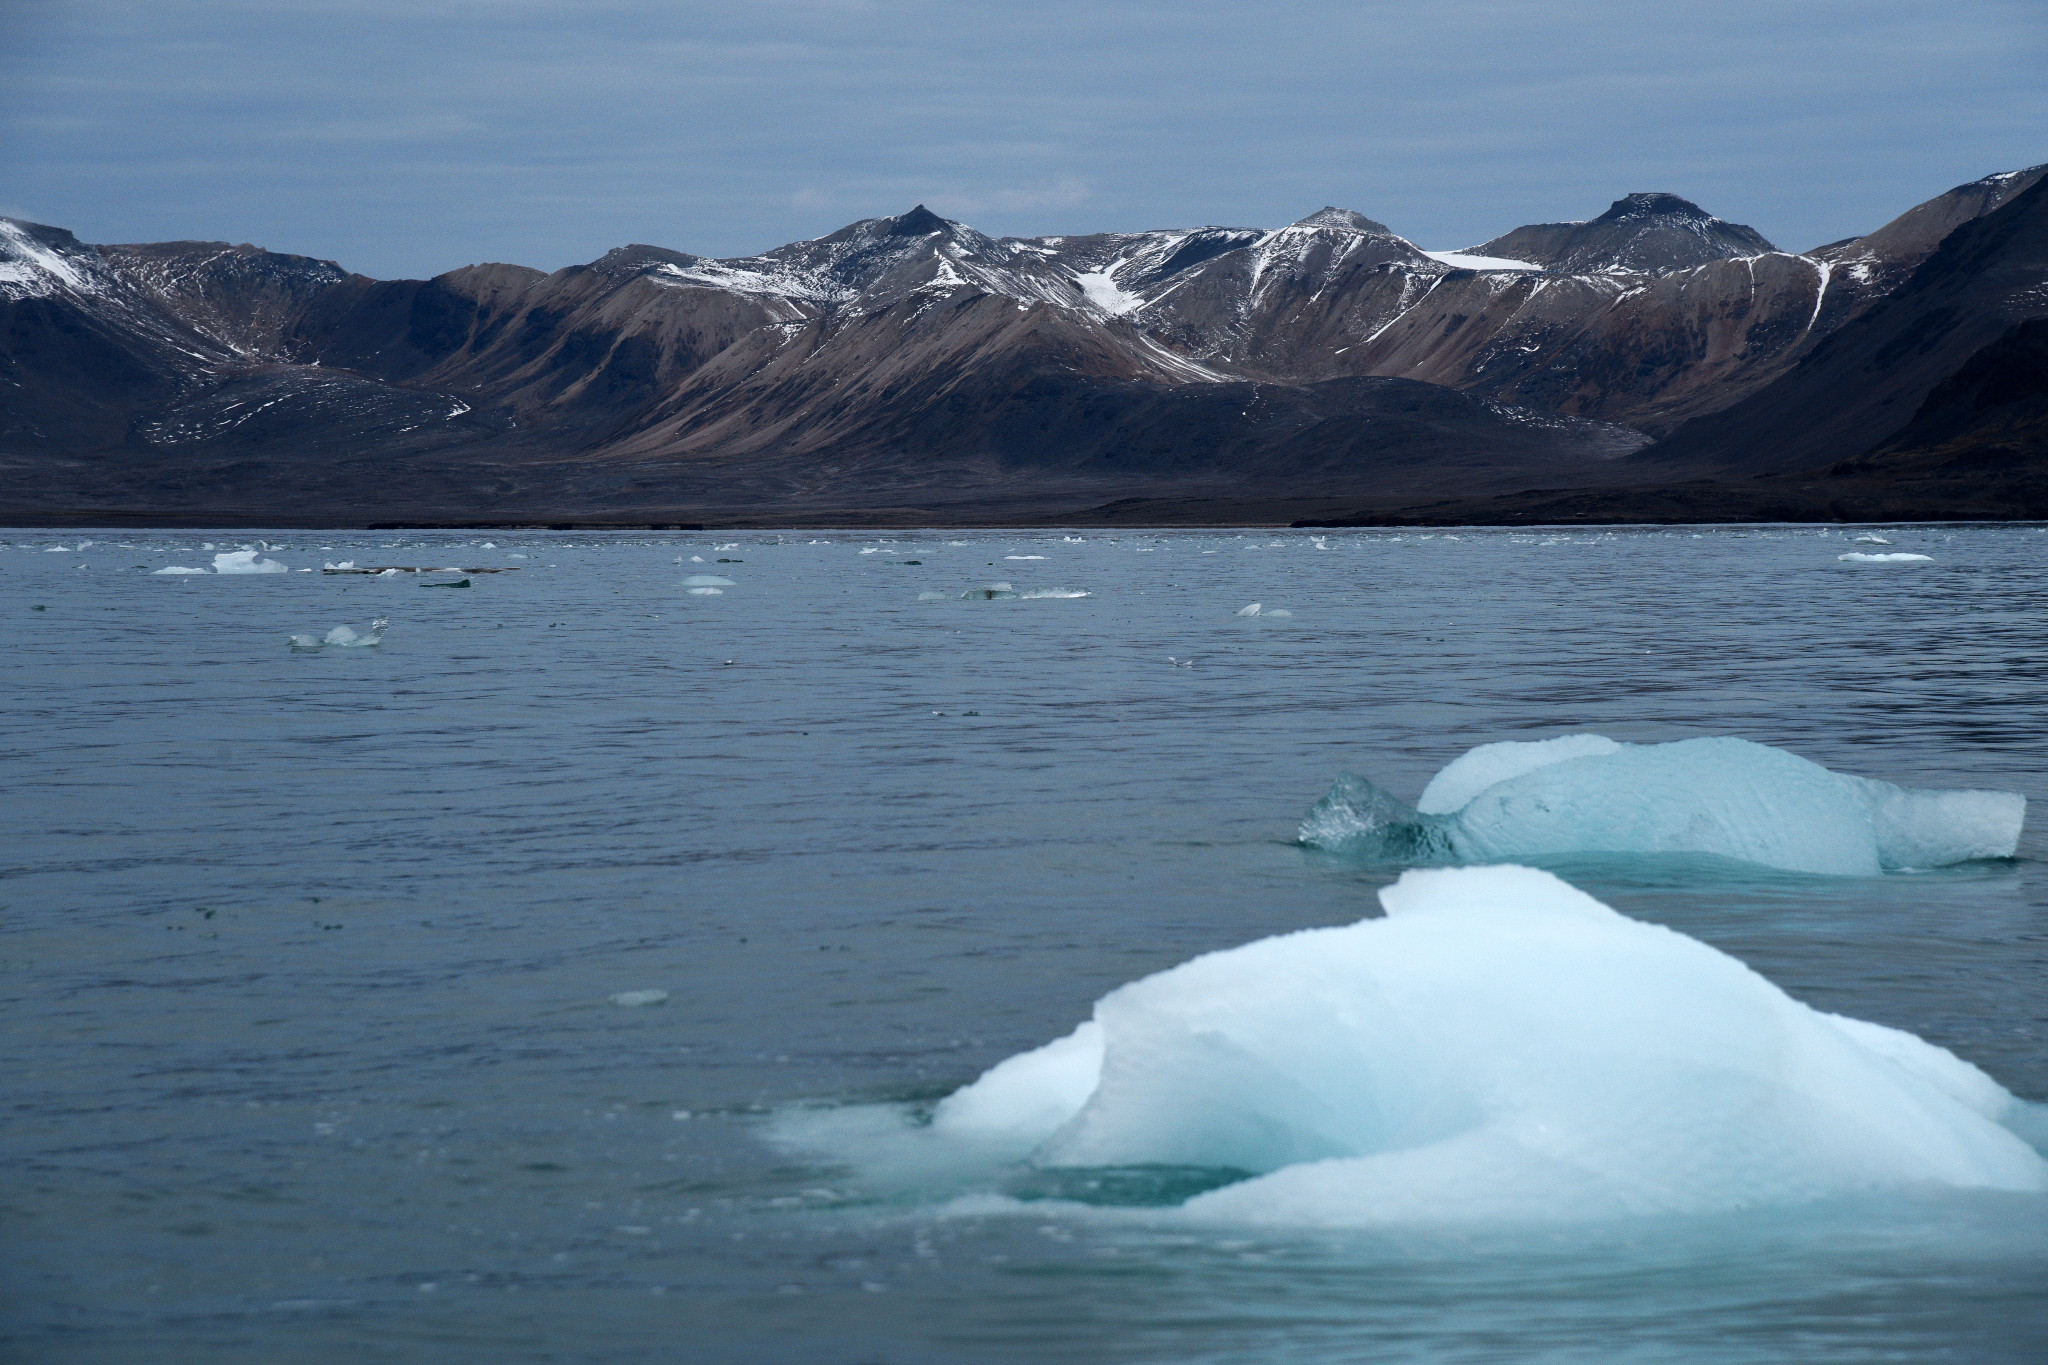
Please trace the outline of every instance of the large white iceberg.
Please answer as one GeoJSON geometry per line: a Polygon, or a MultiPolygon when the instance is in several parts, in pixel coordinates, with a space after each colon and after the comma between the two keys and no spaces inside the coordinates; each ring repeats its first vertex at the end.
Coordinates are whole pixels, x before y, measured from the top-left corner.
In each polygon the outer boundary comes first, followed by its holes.
{"type": "Polygon", "coordinates": [[[964,1152],[1046,1168],[1206,1170],[1212,1187],[1182,1205],[1188,1215],[1239,1222],[1344,1226],[1442,1221],[1552,1221],[1783,1204],[1849,1192],[1920,1187],[2048,1191],[2048,1162],[2008,1127],[2039,1115],[1973,1066],[1909,1033],[1812,1010],[1728,955],[1677,932],[1626,918],[1544,871],[1505,867],[1411,871],[1380,894],[1387,918],[1275,937],[1202,957],[1112,991],[1074,1034],[998,1065],[939,1104],[927,1130],[899,1130],[897,1140],[922,1142],[927,1169],[942,1169],[964,1152]]]}
{"type": "Polygon", "coordinates": [[[2025,797],[1997,791],[1912,789],[1834,772],[1787,751],[1728,736],[1648,745],[1622,744],[1595,734],[1543,741],[1488,744],[1464,754],[1436,776],[1413,808],[1358,775],[1343,774],[1303,820],[1299,837],[1306,844],[1387,861],[1478,863],[1585,853],[1705,853],[1795,872],[1860,875],[2014,855],[2025,815],[2025,797]]]}

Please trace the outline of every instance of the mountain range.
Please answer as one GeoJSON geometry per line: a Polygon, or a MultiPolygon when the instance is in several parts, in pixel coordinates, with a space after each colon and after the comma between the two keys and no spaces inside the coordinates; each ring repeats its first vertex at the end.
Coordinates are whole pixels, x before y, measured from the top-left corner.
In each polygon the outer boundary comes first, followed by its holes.
{"type": "Polygon", "coordinates": [[[1426,251],[1361,213],[1328,207],[1289,225],[995,239],[920,207],[750,257],[715,259],[639,244],[551,273],[503,263],[470,266],[427,280],[373,281],[327,261],[212,241],[89,246],[60,228],[0,218],[0,522],[16,524],[473,525],[514,524],[1348,523],[2041,517],[2048,509],[2048,166],[1960,185],[1864,236],[1793,254],[1670,193],[1630,193],[1589,221],[1524,225],[1461,252],[1426,251]]]}

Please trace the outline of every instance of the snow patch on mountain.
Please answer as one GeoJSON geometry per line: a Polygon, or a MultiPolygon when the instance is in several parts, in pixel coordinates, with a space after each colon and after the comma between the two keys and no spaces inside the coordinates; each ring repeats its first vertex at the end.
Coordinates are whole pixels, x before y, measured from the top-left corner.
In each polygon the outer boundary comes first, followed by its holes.
{"type": "Polygon", "coordinates": [[[1425,256],[1454,268],[1487,272],[1504,271],[1539,271],[1544,268],[1536,263],[1508,258],[1473,254],[1459,251],[1424,251],[1425,256]]]}
{"type": "Polygon", "coordinates": [[[40,241],[30,230],[34,225],[0,217],[0,294],[14,299],[47,295],[61,288],[80,293],[105,292],[105,282],[95,277],[81,260],[74,259],[40,241]]]}
{"type": "Polygon", "coordinates": [[[1143,296],[1126,290],[1119,285],[1115,274],[1128,263],[1126,258],[1120,258],[1100,271],[1076,274],[1076,282],[1090,303],[1108,316],[1118,316],[1143,306],[1146,301],[1143,296]]]}

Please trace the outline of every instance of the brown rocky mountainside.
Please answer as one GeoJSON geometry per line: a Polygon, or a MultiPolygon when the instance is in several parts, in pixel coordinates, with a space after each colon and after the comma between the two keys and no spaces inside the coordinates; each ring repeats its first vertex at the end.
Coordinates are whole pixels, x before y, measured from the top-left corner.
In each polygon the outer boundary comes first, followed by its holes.
{"type": "Polygon", "coordinates": [[[2039,369],[2048,267],[2035,247],[2043,167],[1960,186],[1865,237],[1795,256],[1670,194],[1629,194],[1590,222],[1522,227],[1471,251],[1526,264],[1476,270],[1425,252],[1363,214],[1328,208],[1289,226],[995,240],[920,207],[748,258],[713,259],[637,245],[555,272],[479,264],[424,281],[372,281],[327,262],[214,242],[88,247],[60,229],[0,219],[0,521],[34,522],[813,524],[828,521],[1218,521],[1665,516],[1743,502],[1733,515],[1844,515],[1840,498],[1895,484],[1919,515],[2013,515],[2043,457],[2039,369]],[[1986,478],[2005,491],[2007,512],[1984,511],[1986,478]]]}

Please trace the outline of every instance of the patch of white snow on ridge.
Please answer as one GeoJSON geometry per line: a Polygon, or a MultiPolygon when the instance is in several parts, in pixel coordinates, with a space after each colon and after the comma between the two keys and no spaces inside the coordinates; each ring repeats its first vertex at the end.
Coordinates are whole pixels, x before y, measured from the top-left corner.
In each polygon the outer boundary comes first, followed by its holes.
{"type": "Polygon", "coordinates": [[[35,240],[17,223],[0,218],[0,286],[26,286],[28,294],[48,293],[52,279],[64,286],[77,291],[91,291],[94,283],[64,256],[35,240]]]}
{"type": "Polygon", "coordinates": [[[1544,268],[1539,264],[1515,259],[1480,255],[1458,251],[1423,251],[1424,255],[1455,268],[1483,271],[1540,271],[1544,268]]]}
{"type": "Polygon", "coordinates": [[[1117,284],[1114,278],[1115,272],[1123,266],[1128,258],[1119,258],[1098,271],[1076,274],[1076,281],[1091,304],[1110,316],[1118,316],[1143,306],[1146,301],[1142,296],[1126,291],[1117,284]]]}

